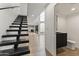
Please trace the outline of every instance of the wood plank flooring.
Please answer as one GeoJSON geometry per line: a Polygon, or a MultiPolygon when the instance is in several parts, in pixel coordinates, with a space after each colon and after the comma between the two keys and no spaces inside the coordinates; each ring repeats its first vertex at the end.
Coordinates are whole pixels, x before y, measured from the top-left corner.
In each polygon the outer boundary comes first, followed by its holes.
{"type": "Polygon", "coordinates": [[[57,50],[57,56],[79,56],[79,49],[72,50],[68,48],[61,48],[57,50]]]}
{"type": "Polygon", "coordinates": [[[39,38],[38,34],[34,33],[30,33],[29,36],[29,44],[30,54],[24,56],[46,56],[45,49],[44,40],[43,42],[44,38],[45,37],[40,36],[39,38]],[[40,39],[40,37],[41,37],[41,38],[40,39]]]}

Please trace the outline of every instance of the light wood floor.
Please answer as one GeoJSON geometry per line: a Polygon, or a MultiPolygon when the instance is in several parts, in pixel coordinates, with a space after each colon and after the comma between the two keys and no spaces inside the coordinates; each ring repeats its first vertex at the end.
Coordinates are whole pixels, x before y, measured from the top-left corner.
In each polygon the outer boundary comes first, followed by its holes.
{"type": "Polygon", "coordinates": [[[43,41],[44,39],[44,37],[42,36],[39,37],[38,34],[34,33],[30,33],[29,36],[29,44],[30,54],[26,55],[23,56],[46,56],[45,50],[45,46],[43,41]]]}
{"type": "Polygon", "coordinates": [[[28,46],[29,44],[30,54],[22,55],[25,56],[52,56],[45,48],[45,39],[43,35],[41,33],[40,37],[38,34],[34,33],[30,33],[29,36],[29,42],[28,46]]]}
{"type": "Polygon", "coordinates": [[[66,48],[61,48],[57,50],[57,56],[79,56],[79,49],[73,50],[66,48]]]}

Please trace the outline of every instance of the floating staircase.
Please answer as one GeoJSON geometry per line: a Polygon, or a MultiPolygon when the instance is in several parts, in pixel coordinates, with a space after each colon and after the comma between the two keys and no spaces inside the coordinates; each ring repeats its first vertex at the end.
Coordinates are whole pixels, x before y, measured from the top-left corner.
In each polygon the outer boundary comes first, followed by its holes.
{"type": "Polygon", "coordinates": [[[27,44],[29,43],[29,39],[25,38],[27,39],[22,39],[19,37],[24,37],[24,36],[28,37],[29,35],[28,30],[27,17],[28,16],[18,16],[12,24],[12,25],[9,26],[9,29],[6,30],[6,34],[7,33],[11,32],[9,33],[16,32],[18,33],[16,34],[8,34],[2,35],[2,39],[3,38],[7,39],[5,38],[11,38],[15,37],[17,39],[12,40],[8,39],[10,40],[2,40],[0,43],[0,48],[4,46],[5,47],[6,46],[13,45],[15,46],[9,49],[8,47],[8,49],[0,50],[0,56],[18,56],[26,54],[29,54],[30,53],[29,46],[28,45],[19,47],[20,44],[28,43],[27,44]],[[26,32],[28,33],[24,33],[24,34],[20,32],[26,32]],[[14,28],[18,28],[19,29],[14,29],[14,28]],[[26,29],[21,29],[24,28],[26,29]],[[15,25],[15,26],[14,27],[14,25],[15,25]],[[24,26],[23,27],[23,25],[24,25],[24,26]]]}

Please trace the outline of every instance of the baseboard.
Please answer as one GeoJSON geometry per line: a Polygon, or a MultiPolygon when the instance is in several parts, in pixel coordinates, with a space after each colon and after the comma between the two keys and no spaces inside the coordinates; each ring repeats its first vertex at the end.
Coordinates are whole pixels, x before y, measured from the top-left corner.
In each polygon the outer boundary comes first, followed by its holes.
{"type": "Polygon", "coordinates": [[[45,47],[46,52],[46,56],[53,56],[53,54],[46,48],[45,47]]]}

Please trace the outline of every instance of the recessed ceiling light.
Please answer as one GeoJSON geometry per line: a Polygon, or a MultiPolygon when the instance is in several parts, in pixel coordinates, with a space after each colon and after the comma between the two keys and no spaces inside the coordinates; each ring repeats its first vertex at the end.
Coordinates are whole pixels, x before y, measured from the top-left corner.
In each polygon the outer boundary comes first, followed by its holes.
{"type": "Polygon", "coordinates": [[[33,14],[32,16],[34,16],[33,14]]]}
{"type": "Polygon", "coordinates": [[[73,11],[77,9],[75,8],[70,9],[73,11]]]}

